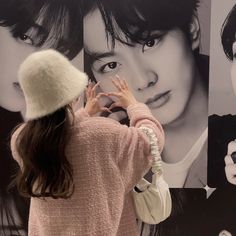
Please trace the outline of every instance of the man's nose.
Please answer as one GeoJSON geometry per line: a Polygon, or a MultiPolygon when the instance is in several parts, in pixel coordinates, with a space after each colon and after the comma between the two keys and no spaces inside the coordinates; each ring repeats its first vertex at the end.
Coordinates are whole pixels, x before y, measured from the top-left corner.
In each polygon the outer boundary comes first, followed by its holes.
{"type": "Polygon", "coordinates": [[[150,87],[155,86],[158,81],[158,77],[156,73],[152,72],[145,72],[143,73],[139,73],[135,75],[133,79],[134,79],[135,83],[135,87],[137,91],[142,91],[150,87]]]}

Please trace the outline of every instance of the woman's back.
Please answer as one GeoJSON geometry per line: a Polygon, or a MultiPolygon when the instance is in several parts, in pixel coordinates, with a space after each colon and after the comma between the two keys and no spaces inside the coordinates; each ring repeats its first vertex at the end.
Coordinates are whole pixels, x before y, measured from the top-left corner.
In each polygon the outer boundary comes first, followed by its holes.
{"type": "MultiPolygon", "coordinates": [[[[29,235],[127,235],[136,235],[136,227],[135,214],[132,202],[131,192],[132,188],[147,171],[150,167],[151,161],[149,154],[150,149],[148,140],[143,133],[134,127],[121,126],[118,122],[107,118],[95,117],[89,117],[84,109],[80,109],[76,116],[69,133],[69,140],[66,149],[66,155],[73,168],[73,177],[75,189],[73,194],[70,199],[36,198],[31,198],[31,202],[29,228],[29,235]],[[126,224],[130,226],[122,228],[122,224],[126,224]],[[119,226],[121,231],[117,231],[119,226]],[[123,211],[124,205],[126,209],[123,211]]],[[[153,118],[148,108],[143,104],[137,104],[127,108],[131,115],[131,123],[135,124],[138,120],[138,126],[144,124],[154,126],[153,118]]],[[[161,128],[156,127],[156,132],[162,149],[163,145],[163,134],[161,128]]],[[[13,156],[16,157],[16,153],[14,153],[14,141],[19,132],[18,130],[13,134],[12,143],[13,156]]]]}

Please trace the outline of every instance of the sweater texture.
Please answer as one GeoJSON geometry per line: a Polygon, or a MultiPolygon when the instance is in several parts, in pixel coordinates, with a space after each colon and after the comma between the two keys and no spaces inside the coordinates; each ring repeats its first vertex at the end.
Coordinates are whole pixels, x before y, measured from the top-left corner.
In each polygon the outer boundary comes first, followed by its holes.
{"type": "MultiPolygon", "coordinates": [[[[157,137],[159,150],[162,151],[164,143],[164,133],[160,124],[152,115],[148,107],[144,104],[138,103],[127,108],[131,126],[122,125],[116,121],[108,118],[96,117],[90,117],[84,108],[76,112],[74,121],[70,129],[70,138],[66,150],[66,155],[72,166],[75,190],[71,198],[67,199],[39,198],[31,198],[29,221],[29,236],[102,236],[134,236],[138,235],[135,212],[132,196],[132,189],[151,167],[152,159],[150,153],[150,145],[147,137],[143,132],[137,129],[142,125],[151,128],[157,137]]],[[[11,141],[11,148],[14,159],[23,167],[21,159],[16,150],[15,144],[17,136],[21,129],[22,125],[13,135],[11,141]]]]}

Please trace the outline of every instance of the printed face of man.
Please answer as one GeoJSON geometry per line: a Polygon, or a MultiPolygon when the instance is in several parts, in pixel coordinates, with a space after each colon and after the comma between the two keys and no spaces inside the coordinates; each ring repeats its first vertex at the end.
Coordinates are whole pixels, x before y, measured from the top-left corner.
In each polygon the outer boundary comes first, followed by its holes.
{"type": "Polygon", "coordinates": [[[191,47],[184,34],[181,30],[176,29],[166,32],[155,31],[151,32],[150,38],[141,44],[136,43],[131,46],[122,43],[116,40],[114,49],[109,41],[107,41],[104,23],[99,11],[96,10],[86,16],[84,20],[84,47],[86,52],[92,59],[91,69],[97,81],[101,81],[101,87],[104,93],[115,89],[110,78],[118,75],[125,78],[137,100],[147,104],[155,116],[159,119],[162,124],[168,124],[179,118],[189,104],[192,88],[194,84],[195,64],[191,47]]]}
{"type": "Polygon", "coordinates": [[[31,40],[26,37],[18,38],[14,38],[7,27],[0,27],[0,70],[1,74],[0,79],[0,106],[10,111],[20,111],[24,109],[25,103],[23,94],[18,82],[17,76],[17,72],[22,61],[30,54],[36,50],[31,45],[31,40]]]}
{"type": "MultiPolygon", "coordinates": [[[[19,111],[24,115],[25,109],[25,102],[24,98],[23,93],[18,82],[17,74],[20,65],[24,60],[27,56],[39,49],[33,46],[33,42],[27,35],[23,35],[19,38],[14,38],[7,27],[0,27],[0,70],[1,74],[0,79],[0,106],[10,111],[16,112],[19,111]]],[[[71,61],[77,68],[82,69],[83,67],[83,53],[82,51],[71,61]]],[[[83,102],[83,98],[80,100],[82,105],[83,102]]]]}
{"type": "Polygon", "coordinates": [[[231,67],[231,78],[234,91],[234,92],[236,96],[236,41],[235,41],[232,46],[233,57],[233,61],[231,67]]]}

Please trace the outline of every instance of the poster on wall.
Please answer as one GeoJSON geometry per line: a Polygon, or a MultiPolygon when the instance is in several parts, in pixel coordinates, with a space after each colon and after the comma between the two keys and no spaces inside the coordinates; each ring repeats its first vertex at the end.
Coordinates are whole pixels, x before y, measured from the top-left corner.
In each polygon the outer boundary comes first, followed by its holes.
{"type": "MultiPolygon", "coordinates": [[[[147,1],[149,2],[131,1],[129,5],[126,1],[100,1],[98,6],[95,1],[85,1],[84,34],[85,70],[95,82],[100,81],[100,87],[106,93],[114,88],[110,78],[116,75],[126,78],[134,94],[139,101],[148,105],[154,116],[158,118],[165,130],[165,147],[162,153],[164,176],[170,187],[177,188],[200,188],[206,186],[206,159],[207,127],[208,107],[209,50],[209,28],[205,33],[200,30],[210,23],[210,5],[204,2],[192,1],[147,1]],[[200,6],[205,8],[204,23],[200,24],[198,13],[200,6]],[[204,54],[200,49],[205,48],[204,54]]],[[[118,120],[123,120],[127,116],[121,111],[116,111],[117,115],[111,114],[118,120]]],[[[106,101],[110,104],[114,101],[106,101]]]]}
{"type": "MultiPolygon", "coordinates": [[[[162,155],[164,177],[171,189],[173,208],[171,215],[167,220],[157,225],[148,225],[138,222],[140,235],[175,236],[222,235],[234,235],[236,230],[226,226],[226,221],[230,226],[234,215],[230,213],[224,222],[216,217],[214,205],[222,206],[218,201],[233,203],[226,196],[234,196],[235,172],[231,156],[236,148],[234,132],[235,109],[234,102],[235,96],[234,76],[234,56],[235,26],[234,1],[208,0],[150,0],[146,1],[134,0],[91,0],[81,1],[75,0],[45,1],[33,0],[0,0],[0,126],[0,215],[0,235],[27,235],[27,226],[29,210],[29,199],[20,196],[15,188],[7,190],[13,175],[20,169],[12,159],[9,146],[10,135],[16,125],[25,121],[25,101],[16,75],[20,64],[31,53],[41,49],[54,48],[68,57],[76,67],[86,72],[93,83],[100,82],[101,92],[109,92],[115,89],[110,79],[117,75],[126,79],[133,93],[138,101],[144,103],[150,108],[152,113],[162,123],[165,133],[165,145],[162,155]],[[218,136],[226,130],[232,133],[221,146],[218,136]],[[223,31],[224,39],[228,44],[222,46],[221,40],[223,31]],[[219,127],[222,122],[228,125],[219,127]],[[231,147],[226,147],[232,141],[231,147]],[[215,220],[219,226],[214,226],[215,220]],[[214,149],[222,146],[221,150],[214,149]],[[228,15],[232,8],[231,16],[228,15]],[[231,78],[229,72],[231,66],[231,78]]],[[[99,115],[114,119],[125,125],[130,125],[125,110],[114,107],[112,114],[104,112],[99,115]]],[[[108,107],[115,102],[111,99],[105,99],[101,102],[108,107]]],[[[151,172],[144,177],[151,181],[151,172]]],[[[81,106],[85,103],[81,99],[81,106]]]]}
{"type": "MultiPolygon", "coordinates": [[[[94,82],[100,82],[100,86],[103,92],[108,92],[114,89],[111,78],[117,75],[126,79],[137,100],[144,103],[150,108],[152,113],[162,123],[165,133],[165,146],[162,154],[164,178],[171,188],[174,209],[170,218],[162,224],[150,227],[146,225],[141,225],[141,235],[158,235],[158,231],[163,235],[198,235],[198,223],[192,224],[204,213],[196,210],[195,206],[202,210],[202,194],[206,193],[203,188],[207,185],[207,136],[209,61],[210,15],[210,1],[201,1],[129,1],[107,1],[100,1],[86,1],[84,15],[84,36],[85,70],[94,82]],[[195,198],[195,203],[190,201],[195,198]],[[193,213],[188,215],[188,211],[193,213]]],[[[127,115],[123,110],[116,109],[112,114],[102,114],[106,116],[111,117],[123,123],[128,124],[127,115]]],[[[114,101],[108,100],[103,102],[109,107],[114,101]]],[[[151,180],[151,172],[145,177],[151,180]]]]}
{"type": "Polygon", "coordinates": [[[224,4],[219,0],[212,1],[211,14],[211,30],[210,53],[211,54],[210,69],[209,99],[208,142],[208,186],[215,189],[207,200],[207,210],[208,228],[209,235],[227,235],[231,236],[236,234],[236,228],[234,220],[236,216],[236,206],[235,202],[236,193],[235,182],[236,167],[235,163],[236,145],[235,139],[236,139],[235,97],[236,92],[235,88],[236,74],[235,56],[236,14],[236,2],[232,0],[224,1],[224,4]]]}
{"type": "MultiPolygon", "coordinates": [[[[12,132],[15,126],[25,121],[25,103],[22,91],[19,84],[17,73],[20,65],[25,58],[33,52],[43,49],[50,48],[56,49],[68,57],[77,68],[83,70],[83,55],[82,51],[83,45],[81,2],[77,0],[63,1],[53,1],[47,0],[43,1],[33,0],[0,0],[0,69],[1,73],[0,78],[0,166],[0,235],[8,236],[17,235],[26,236],[27,234],[30,200],[19,195],[16,187],[8,189],[14,175],[19,171],[19,167],[13,159],[11,155],[9,143],[12,132]]],[[[83,103],[81,98],[81,105],[83,103]]]]}

